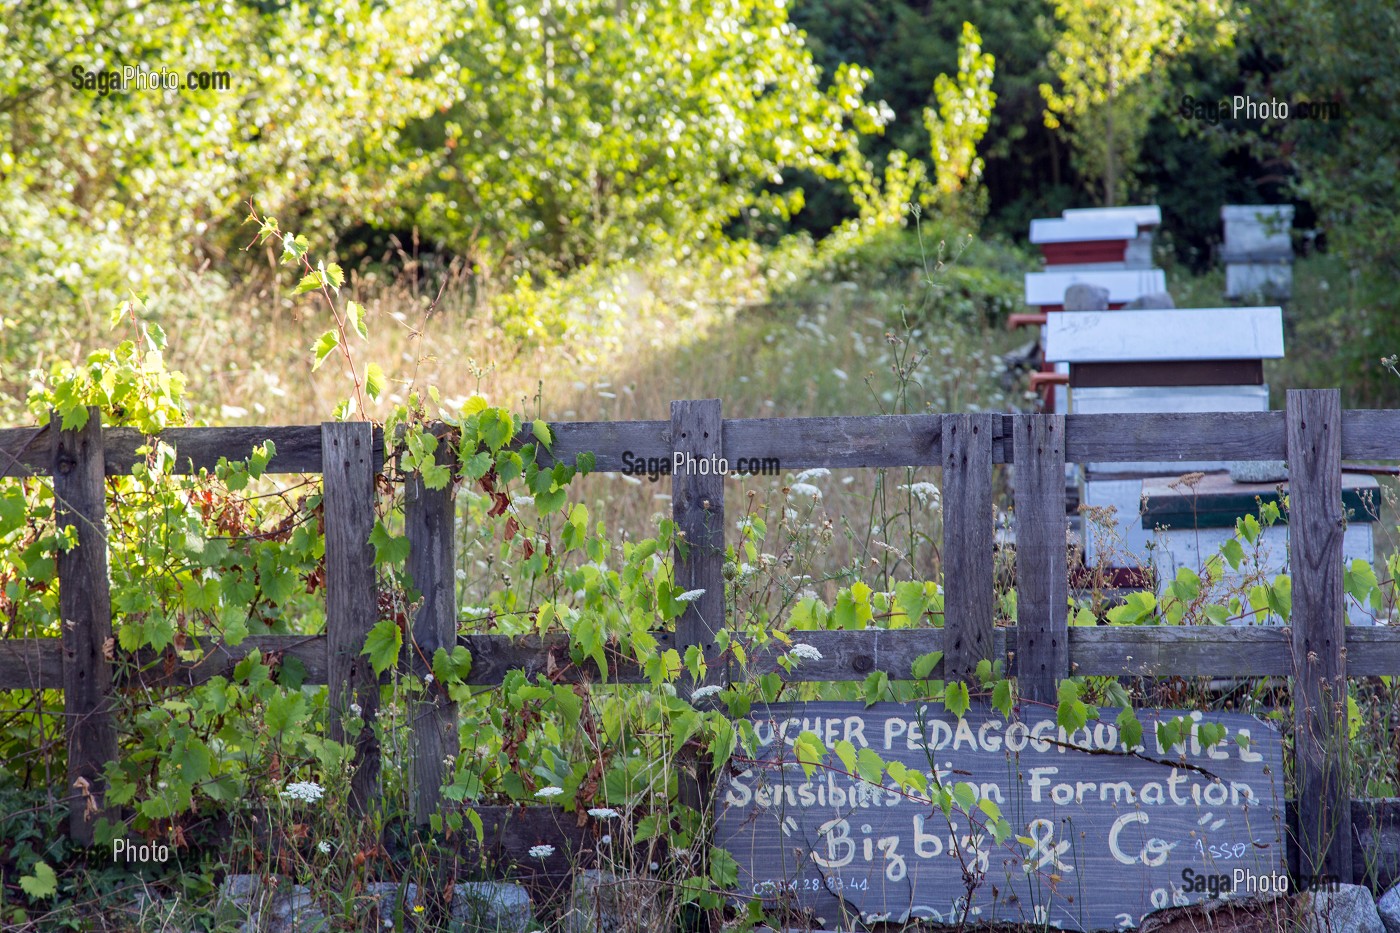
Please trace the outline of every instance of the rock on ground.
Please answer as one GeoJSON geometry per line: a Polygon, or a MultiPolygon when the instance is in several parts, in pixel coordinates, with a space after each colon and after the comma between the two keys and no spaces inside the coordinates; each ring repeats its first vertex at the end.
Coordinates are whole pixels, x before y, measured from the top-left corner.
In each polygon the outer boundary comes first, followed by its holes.
{"type": "Polygon", "coordinates": [[[465,929],[477,933],[526,933],[534,929],[533,906],[528,891],[520,885],[489,881],[458,884],[454,887],[451,911],[454,921],[465,924],[465,929]]]}
{"type": "Polygon", "coordinates": [[[658,885],[646,879],[624,878],[596,869],[590,869],[578,873],[574,879],[564,930],[568,933],[650,933],[670,928],[658,895],[658,885]]]}
{"type": "Polygon", "coordinates": [[[1380,917],[1375,899],[1367,888],[1359,885],[1339,884],[1333,888],[1307,892],[1299,897],[1298,919],[1303,933],[1387,933],[1380,917]]]}
{"type": "Polygon", "coordinates": [[[1378,913],[1387,933],[1400,933],[1400,885],[1396,885],[1384,894],[1377,903],[1378,913]]]}

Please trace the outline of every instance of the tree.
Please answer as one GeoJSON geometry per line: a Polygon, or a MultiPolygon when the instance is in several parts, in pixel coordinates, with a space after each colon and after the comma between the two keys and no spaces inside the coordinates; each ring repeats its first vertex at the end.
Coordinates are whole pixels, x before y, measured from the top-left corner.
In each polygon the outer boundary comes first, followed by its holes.
{"type": "Polygon", "coordinates": [[[1228,0],[1058,0],[1055,10],[1059,31],[1048,59],[1058,83],[1040,85],[1045,104],[1044,121],[1051,130],[1067,124],[1081,175],[1098,183],[1102,204],[1112,206],[1120,196],[1125,169],[1134,163],[1152,117],[1166,104],[1169,96],[1163,86],[1167,63],[1200,42],[1230,42],[1234,33],[1227,16],[1228,0]]]}
{"type": "Polygon", "coordinates": [[[981,35],[971,23],[964,22],[958,57],[958,68],[956,78],[941,74],[935,79],[933,93],[938,106],[924,109],[924,122],[929,134],[934,165],[936,190],[945,203],[955,206],[978,185],[983,169],[983,161],[977,152],[977,145],[986,134],[997,98],[991,89],[995,69],[995,56],[982,51],[981,35]]]}

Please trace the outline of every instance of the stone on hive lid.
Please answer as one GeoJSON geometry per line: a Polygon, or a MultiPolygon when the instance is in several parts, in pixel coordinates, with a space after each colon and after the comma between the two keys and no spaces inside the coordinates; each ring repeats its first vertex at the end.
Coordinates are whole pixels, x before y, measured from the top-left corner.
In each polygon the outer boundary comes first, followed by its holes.
{"type": "Polygon", "coordinates": [[[1110,294],[1108,289],[1100,286],[1083,283],[1078,283],[1069,286],[1065,291],[1063,303],[1065,311],[1108,311],[1110,294]]]}
{"type": "Polygon", "coordinates": [[[1265,483],[1285,481],[1289,477],[1285,461],[1279,460],[1233,461],[1229,470],[1230,479],[1236,483],[1265,483]]]}
{"type": "Polygon", "coordinates": [[[1140,296],[1124,304],[1124,310],[1145,309],[1172,309],[1176,307],[1172,296],[1166,292],[1156,292],[1140,296]]]}

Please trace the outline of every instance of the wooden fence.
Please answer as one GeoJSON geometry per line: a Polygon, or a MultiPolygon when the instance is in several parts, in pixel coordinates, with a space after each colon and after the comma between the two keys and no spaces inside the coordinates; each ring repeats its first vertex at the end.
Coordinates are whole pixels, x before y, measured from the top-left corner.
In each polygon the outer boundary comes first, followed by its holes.
{"type": "MultiPolygon", "coordinates": [[[[1400,411],[1342,411],[1339,391],[1289,391],[1286,412],[1069,416],[976,414],[723,420],[720,400],[674,401],[669,421],[554,423],[553,457],[570,463],[577,452],[592,451],[599,471],[622,470],[622,454],[669,459],[674,451],[700,457],[779,459],[784,469],[935,466],[943,468],[945,623],[943,629],[803,632],[823,658],[797,666],[790,679],[827,682],[863,680],[875,670],[906,680],[915,657],[942,649],[942,677],[969,678],[981,658],[1004,658],[1026,698],[1054,702],[1058,681],[1067,676],[1292,676],[1295,701],[1297,871],[1353,879],[1362,869],[1352,843],[1367,833],[1394,836],[1394,808],[1354,807],[1339,764],[1346,740],[1346,678],[1400,673],[1400,630],[1346,627],[1343,607],[1341,458],[1400,460],[1400,411]],[[1286,459],[1289,462],[1292,627],[1068,627],[1064,463],[1093,461],[1188,461],[1286,459]],[[994,625],[992,465],[1013,463],[1018,620],[1011,628],[994,625]]],[[[310,682],[332,684],[331,733],[343,737],[342,713],[353,700],[364,710],[352,791],[357,806],[375,794],[380,761],[372,730],[379,684],[359,649],[377,617],[372,548],[376,475],[383,469],[383,435],[363,422],[286,427],[171,429],[162,437],[176,449],[184,471],[212,468],[220,456],[242,458],[268,438],[277,444],[269,472],[323,474],[327,634],[248,637],[236,647],[215,645],[201,661],[155,666],[133,675],[150,684],[195,683],[223,674],[253,648],[299,658],[310,682]]],[[[75,527],[80,546],[59,556],[62,638],[0,640],[0,689],[63,689],[69,749],[68,784],[102,798],[102,765],[118,750],[112,711],[114,666],[102,648],[112,632],[104,525],[104,476],[128,473],[145,438],[128,429],[101,429],[95,416],[83,430],[0,429],[0,476],[51,475],[60,505],[59,523],[75,527]]],[[[460,642],[472,652],[471,684],[495,685],[513,668],[569,679],[593,678],[597,671],[569,664],[567,638],[458,635],[453,574],[455,509],[449,492],[428,490],[411,477],[405,492],[411,575],[424,596],[402,664],[421,673],[434,648],[460,642]]],[[[660,639],[663,647],[714,646],[713,633],[725,620],[723,477],[680,472],[672,477],[673,514],[690,547],[675,565],[678,586],[706,591],[660,639]]],[[[438,808],[445,759],[458,750],[454,708],[430,703],[413,718],[415,813],[421,822],[438,808]]],[[[507,857],[572,821],[539,806],[527,829],[497,842],[507,857]]],[[[91,839],[91,801],[73,789],[70,831],[80,839],[91,839]]],[[[610,668],[613,681],[641,682],[641,672],[621,659],[610,668]]]]}

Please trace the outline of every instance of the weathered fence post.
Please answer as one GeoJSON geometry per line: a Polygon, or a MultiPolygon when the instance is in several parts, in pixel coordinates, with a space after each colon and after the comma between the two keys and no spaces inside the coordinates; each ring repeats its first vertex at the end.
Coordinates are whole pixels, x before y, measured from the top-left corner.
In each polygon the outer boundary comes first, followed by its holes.
{"type": "Polygon", "coordinates": [[[329,733],[336,742],[348,739],[343,721],[352,704],[358,704],[362,727],[354,740],[356,747],[350,801],[352,811],[363,812],[378,792],[380,748],[373,727],[379,700],[379,686],[368,658],[361,653],[368,633],[379,617],[373,548],[368,542],[375,523],[375,471],[372,425],[367,421],[323,424],[323,512],[325,535],[327,661],[329,692],[329,733]]]}
{"type": "MultiPolygon", "coordinates": [[[[676,620],[676,647],[684,659],[688,646],[699,645],[707,664],[704,681],[698,683],[686,672],[682,674],[681,695],[689,698],[694,689],[705,684],[724,684],[728,672],[716,665],[717,653],[714,635],[725,626],[725,583],[722,568],[725,556],[724,473],[715,467],[723,457],[722,408],[720,399],[673,401],[671,405],[671,440],[673,456],[672,487],[673,518],[684,543],[675,547],[674,580],[685,590],[704,590],[699,597],[687,603],[682,616],[676,620]],[[710,464],[702,473],[701,462],[710,464]]],[[[680,802],[705,814],[711,808],[711,777],[703,760],[681,761],[678,791],[680,802]],[[686,765],[694,765],[694,775],[684,770],[686,765]]],[[[709,930],[708,917],[699,918],[700,930],[709,930]]]]}
{"type": "Polygon", "coordinates": [[[106,785],[102,769],[118,752],[113,712],[112,617],[108,570],[107,530],[105,521],[104,448],[100,409],[91,407],[85,427],[60,431],[61,415],[51,412],[50,429],[57,432],[54,448],[53,485],[60,536],[72,528],[77,544],[73,549],[59,550],[55,561],[59,585],[64,700],[68,760],[65,796],[69,803],[69,832],[74,841],[86,845],[92,843],[95,818],[108,814],[104,802],[106,785]]]}
{"type": "MultiPolygon", "coordinates": [[[[675,582],[686,590],[704,590],[702,595],[689,602],[676,624],[676,647],[683,657],[689,645],[699,645],[708,663],[716,657],[714,634],[725,625],[725,596],[723,572],[725,549],[724,505],[724,474],[713,467],[723,456],[721,401],[717,399],[673,401],[671,407],[672,453],[682,455],[672,474],[672,515],[684,545],[678,542],[675,555],[675,582]],[[702,461],[711,464],[705,473],[699,472],[702,461]]],[[[709,666],[704,683],[723,683],[726,671],[709,666]]],[[[686,674],[681,685],[685,696],[702,683],[692,681],[686,674]]],[[[683,801],[696,806],[700,800],[683,801]]]]}
{"type": "Polygon", "coordinates": [[[951,414],[942,416],[941,435],[944,533],[942,555],[944,583],[944,677],[949,680],[974,680],[978,661],[993,657],[994,615],[994,521],[992,501],[992,452],[994,428],[1001,416],[989,414],[951,414]]]}
{"type": "Polygon", "coordinates": [[[1014,415],[1013,461],[1016,544],[1017,617],[1016,669],[1019,694],[1032,701],[1056,703],[1059,681],[1069,675],[1067,564],[1067,524],[1064,499],[1065,477],[1065,419],[1063,415],[1014,415]]]}
{"type": "Polygon", "coordinates": [[[1304,880],[1326,875],[1346,882],[1352,879],[1350,800],[1347,776],[1347,699],[1343,573],[1344,519],[1341,494],[1341,407],[1339,390],[1290,390],[1287,394],[1287,456],[1289,475],[1290,570],[1292,582],[1293,689],[1299,858],[1299,870],[1304,880]]]}
{"type": "MultiPolygon", "coordinates": [[[[455,515],[452,483],[439,491],[426,488],[419,473],[415,472],[405,479],[405,523],[409,543],[408,570],[412,585],[422,596],[414,622],[410,659],[415,668],[431,669],[433,655],[439,647],[451,652],[457,640],[457,612],[455,574],[455,515]]],[[[439,683],[428,688],[425,699],[417,705],[411,724],[415,822],[425,824],[440,809],[442,781],[449,768],[447,761],[458,755],[457,708],[439,683]]],[[[435,457],[437,463],[455,468],[456,457],[451,438],[440,437],[435,457]]]]}

